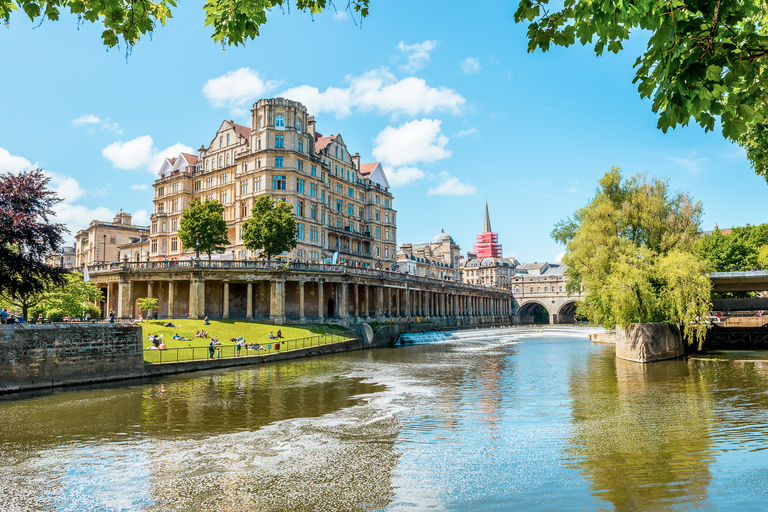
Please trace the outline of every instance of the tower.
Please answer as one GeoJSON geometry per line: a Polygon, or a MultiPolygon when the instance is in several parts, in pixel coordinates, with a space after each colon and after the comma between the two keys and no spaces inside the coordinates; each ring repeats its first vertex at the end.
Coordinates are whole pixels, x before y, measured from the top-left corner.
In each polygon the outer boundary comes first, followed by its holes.
{"type": "Polygon", "coordinates": [[[477,234],[477,243],[473,246],[473,250],[477,255],[478,258],[485,258],[489,257],[500,258],[502,257],[502,245],[498,243],[498,235],[491,230],[490,220],[487,201],[486,202],[483,232],[477,234]]]}

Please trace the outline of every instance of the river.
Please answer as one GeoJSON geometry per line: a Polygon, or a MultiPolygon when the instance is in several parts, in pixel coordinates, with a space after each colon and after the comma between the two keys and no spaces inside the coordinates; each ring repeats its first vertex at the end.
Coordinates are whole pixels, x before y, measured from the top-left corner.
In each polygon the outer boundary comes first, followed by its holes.
{"type": "Polygon", "coordinates": [[[614,510],[619,511],[766,510],[768,498],[768,362],[743,362],[740,357],[679,360],[642,365],[615,359],[613,347],[587,342],[589,328],[552,326],[468,331],[413,337],[414,344],[262,365],[247,369],[220,370],[97,389],[73,390],[0,401],[0,510],[111,511],[527,511],[614,510]]]}

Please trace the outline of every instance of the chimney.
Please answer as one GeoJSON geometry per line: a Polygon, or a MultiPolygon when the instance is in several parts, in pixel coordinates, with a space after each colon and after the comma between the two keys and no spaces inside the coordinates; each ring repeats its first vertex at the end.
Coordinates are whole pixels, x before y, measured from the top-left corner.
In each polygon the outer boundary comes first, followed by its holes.
{"type": "Polygon", "coordinates": [[[308,116],[307,125],[307,130],[310,135],[311,135],[311,139],[314,140],[315,138],[315,123],[314,116],[308,116]]]}
{"type": "Polygon", "coordinates": [[[359,153],[355,153],[355,154],[351,156],[351,159],[353,164],[353,168],[360,170],[360,157],[359,153]]]}

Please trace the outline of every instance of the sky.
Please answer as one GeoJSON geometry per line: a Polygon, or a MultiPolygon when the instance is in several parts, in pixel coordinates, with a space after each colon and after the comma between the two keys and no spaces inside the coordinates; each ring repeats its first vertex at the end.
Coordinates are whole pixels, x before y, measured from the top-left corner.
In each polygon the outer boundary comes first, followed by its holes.
{"type": "Polygon", "coordinates": [[[316,130],[324,135],[341,134],[350,152],[360,152],[362,163],[381,161],[390,182],[398,215],[398,244],[428,242],[443,229],[467,252],[482,229],[486,201],[505,256],[524,262],[558,261],[564,248],[548,236],[554,225],[593,198],[600,177],[614,165],[628,175],[639,173],[669,180],[672,189],[687,192],[704,206],[702,230],[768,222],[765,201],[768,184],[753,173],[742,149],[724,140],[719,130],[707,133],[696,125],[661,133],[649,100],[642,100],[633,84],[635,59],[644,51],[647,35],[639,31],[628,41],[623,52],[596,57],[591,48],[578,46],[528,54],[525,24],[514,24],[516,2],[490,1],[459,9],[470,4],[439,1],[372,0],[370,15],[362,21],[333,8],[313,18],[307,12],[272,10],[257,39],[235,48],[214,43],[199,3],[179,3],[170,20],[137,43],[128,55],[124,46],[107,51],[100,41],[100,27],[64,14],[60,20],[34,23],[15,11],[7,27],[0,27],[0,172],[15,172],[35,166],[45,170],[63,202],[57,207],[57,220],[68,225],[67,245],[93,219],[109,221],[119,209],[132,214],[136,224],[148,225],[152,207],[153,184],[163,158],[208,145],[224,119],[250,125],[249,109],[260,98],[283,97],[302,102],[316,121],[316,130]]]}

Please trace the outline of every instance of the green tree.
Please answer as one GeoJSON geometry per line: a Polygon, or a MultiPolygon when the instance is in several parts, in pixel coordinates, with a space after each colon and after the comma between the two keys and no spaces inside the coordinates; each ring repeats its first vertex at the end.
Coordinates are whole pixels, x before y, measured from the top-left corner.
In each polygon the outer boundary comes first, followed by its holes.
{"type": "Polygon", "coordinates": [[[33,318],[42,313],[45,318],[79,317],[85,314],[93,316],[100,316],[102,311],[94,304],[103,301],[103,295],[98,287],[93,282],[84,282],[82,273],[75,272],[67,275],[63,285],[50,284],[43,293],[38,296],[36,302],[30,309],[33,318]]]}
{"type": "Polygon", "coordinates": [[[159,308],[159,300],[156,298],[139,298],[137,302],[139,306],[142,311],[147,312],[159,308]]]}
{"type": "Polygon", "coordinates": [[[183,212],[179,225],[178,236],[184,249],[198,249],[207,254],[210,261],[212,253],[223,253],[229,243],[223,206],[219,201],[211,200],[203,203],[199,200],[193,200],[183,212]]]}
{"type": "Polygon", "coordinates": [[[729,233],[725,234],[716,228],[713,232],[702,237],[697,241],[696,252],[711,263],[714,271],[731,271],[748,270],[762,265],[760,258],[760,250],[768,244],[768,224],[760,224],[762,225],[738,227],[731,229],[729,233]]]}
{"type": "Polygon", "coordinates": [[[521,0],[515,14],[516,22],[528,20],[528,51],[547,50],[553,45],[568,46],[577,42],[592,45],[598,57],[606,50],[617,54],[623,47],[623,42],[641,29],[650,35],[645,53],[637,58],[635,82],[641,97],[652,99],[652,110],[658,114],[658,127],[664,132],[679,125],[686,126],[692,119],[707,131],[714,129],[716,120],[720,120],[723,135],[745,147],[755,172],[768,180],[768,65],[768,5],[765,0],[674,0],[645,0],[641,1],[607,0],[597,2],[590,0],[566,0],[560,9],[549,7],[549,0],[521,0]]]}
{"type": "Polygon", "coordinates": [[[252,250],[260,250],[267,260],[274,255],[280,254],[284,251],[289,251],[297,246],[296,235],[296,222],[291,213],[292,206],[283,201],[274,201],[270,195],[264,194],[256,200],[252,209],[252,217],[244,222],[242,239],[246,247],[252,250]]]}
{"type": "MultiPolygon", "coordinates": [[[[101,35],[104,45],[114,48],[121,40],[129,46],[133,45],[145,34],[152,33],[158,22],[163,26],[172,16],[171,9],[176,7],[176,0],[160,0],[156,2],[124,2],[117,0],[0,0],[0,18],[7,26],[12,10],[22,10],[30,20],[46,19],[58,20],[61,11],[69,11],[77,16],[79,21],[103,24],[104,30],[101,35]]],[[[218,44],[238,45],[259,35],[259,27],[267,21],[267,12],[274,7],[290,9],[291,0],[207,0],[203,7],[205,14],[205,25],[214,28],[212,37],[218,44]]],[[[335,7],[332,2],[325,0],[294,0],[297,10],[308,11],[312,15],[318,14],[329,5],[335,7]]],[[[346,10],[359,15],[361,19],[367,15],[369,0],[348,0],[346,10]]]]}
{"type": "Polygon", "coordinates": [[[586,206],[577,210],[572,217],[558,223],[550,234],[555,240],[566,245],[566,254],[563,261],[567,266],[569,292],[583,288],[585,296],[577,311],[594,323],[613,329],[616,325],[626,326],[632,323],[661,322],[680,324],[685,338],[690,343],[701,343],[706,333],[706,323],[697,320],[705,317],[710,308],[711,284],[707,274],[709,264],[692,252],[697,239],[702,208],[700,203],[694,203],[686,193],[670,193],[667,181],[636,175],[625,180],[618,169],[612,168],[601,180],[596,195],[586,206]]]}

